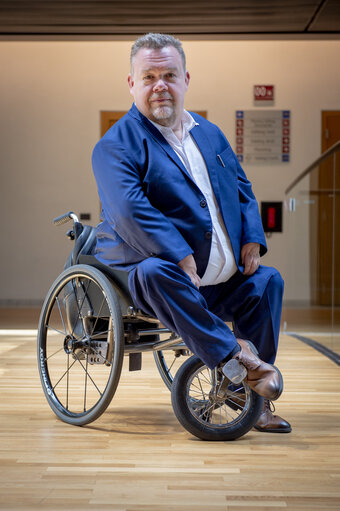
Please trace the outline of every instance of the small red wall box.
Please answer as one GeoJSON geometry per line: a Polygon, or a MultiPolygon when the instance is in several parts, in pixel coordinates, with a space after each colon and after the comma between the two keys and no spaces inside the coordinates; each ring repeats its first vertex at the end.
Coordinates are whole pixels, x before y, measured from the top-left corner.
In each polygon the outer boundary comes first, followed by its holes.
{"type": "Polygon", "coordinates": [[[261,202],[261,213],[263,228],[265,232],[282,232],[282,202],[261,202]]]}

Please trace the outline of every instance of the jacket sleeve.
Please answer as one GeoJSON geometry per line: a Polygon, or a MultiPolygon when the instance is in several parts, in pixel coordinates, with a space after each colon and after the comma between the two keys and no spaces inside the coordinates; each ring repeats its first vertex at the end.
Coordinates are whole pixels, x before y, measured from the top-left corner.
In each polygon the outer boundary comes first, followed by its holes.
{"type": "Polygon", "coordinates": [[[92,161],[93,169],[105,218],[110,224],[114,231],[131,247],[144,257],[156,256],[172,262],[177,263],[193,251],[176,227],[157,209],[151,204],[143,189],[141,178],[136,162],[132,160],[131,156],[126,148],[118,145],[109,140],[101,140],[96,146],[93,152],[92,161]]]}

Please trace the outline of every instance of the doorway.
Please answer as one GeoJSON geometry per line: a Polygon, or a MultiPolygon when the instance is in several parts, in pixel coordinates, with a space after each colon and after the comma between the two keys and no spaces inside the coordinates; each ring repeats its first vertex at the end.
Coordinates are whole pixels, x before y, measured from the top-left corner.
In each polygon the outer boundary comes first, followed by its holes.
{"type": "MultiPolygon", "coordinates": [[[[340,306],[340,153],[337,153],[320,165],[318,172],[318,188],[317,239],[317,294],[317,304],[327,306],[333,305],[340,306]]],[[[340,140],[340,111],[322,111],[322,152],[324,152],[340,140]]]]}

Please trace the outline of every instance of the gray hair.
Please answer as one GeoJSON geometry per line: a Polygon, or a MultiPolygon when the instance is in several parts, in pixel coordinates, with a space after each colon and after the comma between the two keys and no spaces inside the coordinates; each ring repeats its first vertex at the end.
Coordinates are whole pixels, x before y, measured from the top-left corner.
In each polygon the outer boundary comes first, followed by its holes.
{"type": "Polygon", "coordinates": [[[186,59],[182,44],[180,40],[168,34],[154,33],[151,32],[138,38],[134,43],[131,49],[130,58],[131,71],[133,71],[133,60],[138,51],[143,48],[156,49],[161,49],[168,46],[172,46],[177,50],[181,57],[184,71],[186,70],[186,59]]]}

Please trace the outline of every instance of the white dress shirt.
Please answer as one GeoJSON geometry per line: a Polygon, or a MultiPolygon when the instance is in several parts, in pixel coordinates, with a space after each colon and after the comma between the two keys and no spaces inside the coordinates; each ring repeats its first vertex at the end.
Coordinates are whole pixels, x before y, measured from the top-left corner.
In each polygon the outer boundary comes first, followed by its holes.
{"type": "Polygon", "coordinates": [[[211,248],[207,268],[201,280],[201,286],[214,285],[226,281],[235,273],[237,269],[229,237],[220,212],[212,187],[206,165],[201,153],[190,133],[191,129],[198,124],[188,112],[184,110],[182,120],[182,141],[179,140],[172,129],[151,121],[159,130],[181,160],[186,169],[194,181],[205,197],[209,210],[211,216],[213,229],[211,243],[211,248]]]}

